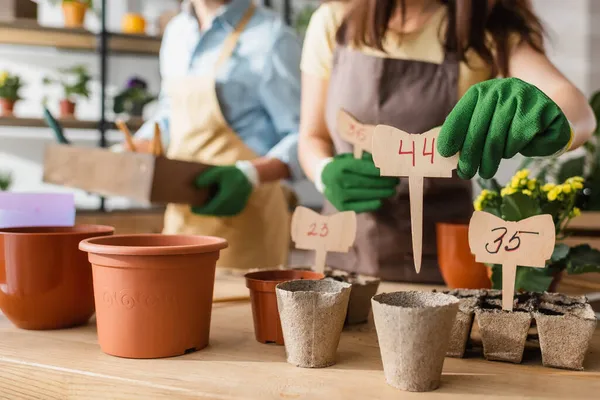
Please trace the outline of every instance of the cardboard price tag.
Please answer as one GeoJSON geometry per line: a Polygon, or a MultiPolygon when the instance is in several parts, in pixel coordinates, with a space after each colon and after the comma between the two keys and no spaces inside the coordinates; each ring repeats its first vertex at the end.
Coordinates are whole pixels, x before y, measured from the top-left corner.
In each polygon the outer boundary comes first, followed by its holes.
{"type": "Polygon", "coordinates": [[[372,139],[375,128],[373,125],[364,125],[360,123],[352,116],[344,110],[340,110],[337,119],[337,128],[339,133],[342,138],[350,143],[354,145],[354,158],[361,159],[363,151],[372,152],[372,139]]]}
{"type": "Polygon", "coordinates": [[[418,274],[420,272],[422,257],[422,239],[423,187],[424,177],[450,178],[458,163],[458,155],[447,158],[440,156],[436,149],[436,142],[441,128],[436,128],[421,134],[410,134],[390,126],[378,125],[375,129],[372,141],[372,151],[374,163],[380,170],[381,176],[408,177],[410,196],[411,222],[412,240],[415,268],[418,274]]]}
{"type": "Polygon", "coordinates": [[[500,218],[486,212],[476,211],[472,216],[469,227],[469,244],[471,251],[475,256],[477,262],[501,264],[503,278],[502,287],[503,291],[502,298],[502,305],[504,310],[512,310],[513,306],[514,289],[517,266],[544,268],[547,260],[551,258],[555,244],[555,226],[551,215],[541,215],[532,217],[516,222],[505,221],[500,218]]]}
{"type": "Polygon", "coordinates": [[[356,237],[357,222],[356,219],[356,213],[352,211],[339,213],[329,216],[321,215],[305,207],[297,207],[293,215],[291,225],[291,236],[298,249],[311,250],[316,250],[315,265],[315,270],[319,272],[324,272],[326,255],[327,251],[340,252],[347,252],[353,244],[356,237]]]}

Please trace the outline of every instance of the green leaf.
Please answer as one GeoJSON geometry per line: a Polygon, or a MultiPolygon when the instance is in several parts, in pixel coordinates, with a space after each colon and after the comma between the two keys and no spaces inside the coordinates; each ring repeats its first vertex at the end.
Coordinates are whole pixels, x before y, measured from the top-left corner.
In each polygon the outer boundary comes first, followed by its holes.
{"type": "Polygon", "coordinates": [[[502,218],[502,214],[500,210],[496,207],[491,207],[487,206],[482,208],[482,211],[492,214],[500,218],[502,218]]]}
{"type": "Polygon", "coordinates": [[[502,218],[507,221],[517,221],[541,214],[540,206],[536,200],[522,193],[518,192],[513,194],[504,196],[503,201],[501,206],[502,218]]]}
{"type": "Polygon", "coordinates": [[[477,181],[479,185],[482,189],[486,189],[495,192],[499,194],[501,190],[501,186],[499,184],[496,179],[492,178],[493,179],[484,179],[479,177],[478,176],[477,181]]]}
{"type": "Polygon", "coordinates": [[[569,178],[575,176],[583,176],[584,171],[584,167],[585,157],[581,157],[567,160],[562,163],[558,171],[556,178],[558,182],[564,182],[569,178]]]}
{"type": "Polygon", "coordinates": [[[492,288],[495,289],[501,290],[502,288],[502,266],[500,265],[493,265],[491,266],[492,270],[491,280],[492,284],[492,288]]]}
{"type": "MultiPolygon", "coordinates": [[[[550,268],[537,268],[523,267],[519,266],[517,268],[515,280],[515,289],[525,291],[535,291],[540,292],[548,290],[553,280],[553,275],[554,271],[550,268]]],[[[499,264],[492,266],[492,275],[491,280],[493,289],[502,289],[502,268],[499,264]]]]}
{"type": "Polygon", "coordinates": [[[569,246],[563,243],[560,243],[555,245],[554,250],[551,257],[551,261],[552,263],[556,263],[563,260],[568,256],[571,249],[569,246]]]}
{"type": "Polygon", "coordinates": [[[571,248],[568,261],[567,270],[568,274],[579,274],[593,272],[600,272],[600,251],[592,248],[589,245],[585,244],[571,248]]]}

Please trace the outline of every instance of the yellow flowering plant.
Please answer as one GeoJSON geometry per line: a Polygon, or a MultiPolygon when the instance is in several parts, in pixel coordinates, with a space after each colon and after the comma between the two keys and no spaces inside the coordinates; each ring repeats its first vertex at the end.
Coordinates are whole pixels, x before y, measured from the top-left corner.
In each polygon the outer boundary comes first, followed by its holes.
{"type": "MultiPolygon", "coordinates": [[[[532,177],[529,170],[521,169],[513,176],[505,186],[501,187],[495,179],[479,181],[480,185],[484,188],[474,202],[474,206],[476,210],[488,212],[508,221],[517,221],[537,215],[548,214],[552,216],[555,225],[557,242],[552,257],[544,269],[518,267],[516,279],[516,288],[520,290],[537,291],[543,291],[548,290],[555,276],[565,271],[570,274],[600,271],[600,252],[587,245],[582,245],[571,247],[561,242],[566,236],[566,228],[570,220],[580,214],[580,210],[576,205],[580,194],[584,188],[584,179],[578,176],[570,177],[560,184],[550,183],[539,177],[532,177]]],[[[500,266],[493,266],[492,281],[494,288],[501,288],[502,279],[500,266]]]]}
{"type": "Polygon", "coordinates": [[[23,83],[21,79],[18,75],[12,74],[7,71],[0,71],[0,98],[13,102],[20,100],[19,91],[23,87],[23,83]]]}
{"type": "Polygon", "coordinates": [[[0,171],[0,192],[3,191],[7,191],[10,187],[12,183],[12,175],[10,172],[6,172],[0,171]]]}

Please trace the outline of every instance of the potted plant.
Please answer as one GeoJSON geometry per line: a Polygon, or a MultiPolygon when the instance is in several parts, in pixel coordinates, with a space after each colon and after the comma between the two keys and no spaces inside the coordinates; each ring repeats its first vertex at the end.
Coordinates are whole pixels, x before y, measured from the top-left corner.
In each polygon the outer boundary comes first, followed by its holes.
{"type": "Polygon", "coordinates": [[[69,118],[74,116],[76,105],[75,100],[76,96],[85,98],[89,98],[90,94],[88,86],[91,79],[86,67],[83,65],[79,65],[68,68],[59,70],[59,78],[45,77],[43,81],[45,85],[59,84],[64,88],[64,94],[62,99],[60,102],[60,114],[62,118],[69,118]]]}
{"type": "Polygon", "coordinates": [[[147,82],[137,77],[134,77],[129,79],[126,86],[114,99],[113,109],[116,114],[127,113],[133,117],[142,117],[144,108],[148,104],[157,99],[157,97],[149,92],[147,82]]]}
{"type": "MultiPolygon", "coordinates": [[[[493,214],[507,221],[516,221],[540,214],[550,214],[554,220],[557,240],[551,259],[547,263],[546,268],[536,268],[518,267],[515,284],[516,289],[522,291],[550,291],[554,290],[563,273],[572,274],[578,274],[592,272],[600,272],[600,252],[585,244],[572,247],[560,241],[566,237],[565,230],[570,220],[580,214],[580,210],[576,205],[578,196],[584,188],[584,178],[577,176],[569,177],[561,184],[547,183],[542,177],[534,178],[530,177],[530,171],[524,169],[518,171],[503,189],[496,180],[480,180],[480,184],[484,189],[474,203],[475,209],[493,214]]],[[[500,289],[502,282],[502,270],[500,266],[492,266],[492,273],[491,277],[493,288],[500,289]]]]}
{"type": "Polygon", "coordinates": [[[315,6],[307,5],[299,11],[295,19],[295,25],[294,23],[295,28],[299,35],[303,37],[305,34],[309,24],[311,18],[316,9],[315,6]]]}
{"type": "Polygon", "coordinates": [[[8,191],[8,190],[12,184],[12,174],[9,172],[0,171],[0,191],[8,191]]]}
{"type": "Polygon", "coordinates": [[[1,115],[8,116],[12,115],[15,103],[20,100],[19,91],[22,88],[23,84],[19,76],[11,74],[5,70],[0,73],[0,101],[1,115]]]}
{"type": "MultiPolygon", "coordinates": [[[[83,28],[86,13],[88,10],[93,8],[93,0],[60,0],[64,18],[64,26],[67,28],[83,28]]],[[[54,4],[59,2],[56,0],[52,0],[54,4]]]]}

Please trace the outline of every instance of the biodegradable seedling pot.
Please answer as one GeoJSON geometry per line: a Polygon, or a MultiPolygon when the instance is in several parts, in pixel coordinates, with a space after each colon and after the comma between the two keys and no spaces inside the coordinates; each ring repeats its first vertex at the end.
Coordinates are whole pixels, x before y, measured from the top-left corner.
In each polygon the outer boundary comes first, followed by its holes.
{"type": "Polygon", "coordinates": [[[546,303],[542,303],[534,315],[536,321],[543,363],[544,366],[576,370],[583,370],[584,359],[596,327],[596,318],[594,312],[589,304],[575,303],[569,306],[546,303]]]}
{"type": "Polygon", "coordinates": [[[491,288],[491,282],[484,264],[476,262],[475,258],[470,249],[468,239],[469,224],[438,223],[436,226],[438,257],[438,262],[442,276],[447,286],[451,288],[461,288],[476,289],[491,288]]]}
{"type": "Polygon", "coordinates": [[[479,297],[462,297],[458,292],[455,296],[459,298],[459,309],[452,327],[450,340],[446,354],[446,356],[451,357],[461,358],[464,356],[474,320],[475,308],[478,305],[480,301],[479,297]]]}
{"type": "Polygon", "coordinates": [[[525,344],[532,319],[532,314],[517,302],[513,311],[508,311],[502,310],[501,299],[487,299],[482,302],[480,307],[475,311],[484,350],[484,357],[488,360],[503,361],[515,363],[520,363],[522,360],[525,344]]]}
{"type": "Polygon", "coordinates": [[[125,235],[103,238],[94,238],[82,242],[79,247],[88,253],[93,268],[94,294],[96,306],[98,338],[100,346],[105,353],[126,358],[159,358],[179,355],[202,349],[208,345],[216,263],[221,249],[227,248],[227,240],[214,237],[175,235],[125,235]]]}
{"type": "Polygon", "coordinates": [[[334,365],[336,361],[336,354],[347,311],[351,288],[351,284],[330,280],[296,280],[281,283],[276,286],[277,300],[287,356],[287,362],[296,366],[306,368],[320,368],[334,365]]]}
{"type": "Polygon", "coordinates": [[[417,392],[432,391],[439,387],[445,354],[447,349],[454,320],[458,310],[459,301],[456,297],[441,293],[409,291],[405,292],[384,293],[374,296],[372,300],[374,319],[382,358],[385,377],[388,384],[399,389],[417,392]]]}
{"type": "Polygon", "coordinates": [[[94,225],[79,225],[74,227],[36,227],[0,229],[0,264],[3,268],[0,292],[0,307],[7,318],[19,328],[36,330],[59,329],[85,324],[94,313],[94,300],[92,280],[92,270],[86,254],[78,249],[79,242],[90,237],[113,235],[113,227],[94,225]]]}
{"type": "Polygon", "coordinates": [[[376,294],[380,284],[380,279],[338,270],[330,270],[325,272],[328,278],[338,281],[352,284],[347,314],[345,322],[346,325],[353,325],[365,323],[368,321],[369,314],[371,310],[371,298],[376,294]]]}
{"type": "Polygon", "coordinates": [[[303,270],[267,270],[245,274],[246,285],[249,289],[250,293],[256,340],[262,343],[275,343],[279,345],[283,345],[284,341],[279,314],[277,307],[276,285],[285,281],[306,279],[315,280],[323,279],[324,275],[316,272],[303,270]]]}

